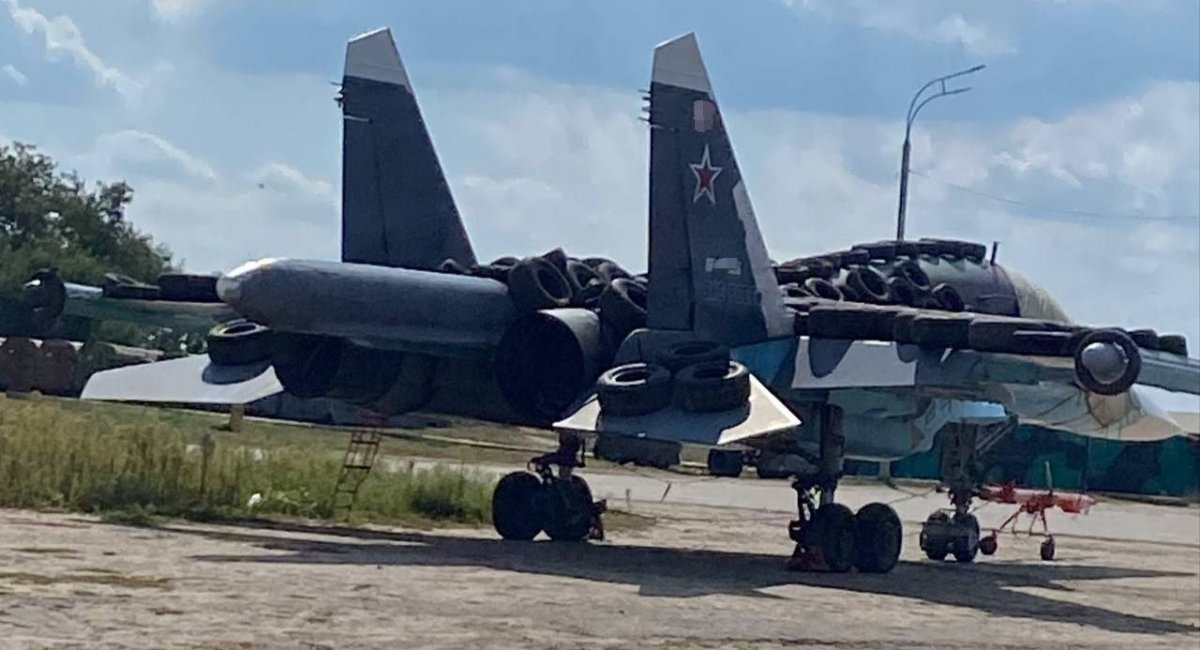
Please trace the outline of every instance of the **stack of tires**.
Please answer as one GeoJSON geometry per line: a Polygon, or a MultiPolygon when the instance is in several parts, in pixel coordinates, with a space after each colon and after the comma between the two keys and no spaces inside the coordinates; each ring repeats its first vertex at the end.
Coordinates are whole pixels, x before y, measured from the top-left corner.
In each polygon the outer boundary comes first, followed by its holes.
{"type": "Polygon", "coordinates": [[[489,278],[506,284],[516,310],[522,314],[543,310],[573,307],[597,310],[604,326],[615,339],[620,340],[630,332],[646,324],[647,284],[645,275],[633,276],[614,261],[602,257],[580,258],[569,257],[559,248],[540,256],[523,258],[503,257],[488,264],[466,268],[449,258],[438,269],[443,272],[489,278]]]}
{"type": "Polygon", "coordinates": [[[815,298],[880,305],[904,306],[955,312],[962,312],[965,308],[964,300],[957,290],[944,282],[933,286],[928,276],[914,259],[892,259],[885,263],[873,262],[870,253],[864,250],[854,250],[832,256],[794,261],[776,269],[776,274],[786,299],[801,300],[815,298]]]}
{"type": "Polygon", "coordinates": [[[0,390],[22,393],[36,390],[46,395],[71,396],[78,392],[75,379],[80,361],[75,345],[68,341],[59,339],[39,341],[23,337],[11,337],[0,340],[0,390]]]}
{"type": "Polygon", "coordinates": [[[108,298],[135,300],[159,300],[181,302],[216,303],[220,301],[216,288],[218,276],[180,273],[166,273],[158,276],[154,284],[147,284],[125,275],[110,273],[105,275],[101,287],[103,295],[108,298]]]}
{"type": "Polygon", "coordinates": [[[602,414],[614,416],[634,416],[652,413],[674,404],[683,411],[700,413],[725,411],[741,407],[748,402],[750,393],[749,372],[745,366],[730,359],[728,347],[712,341],[695,340],[676,343],[668,346],[655,356],[654,363],[638,362],[615,367],[602,374],[597,381],[596,392],[602,414]]]}

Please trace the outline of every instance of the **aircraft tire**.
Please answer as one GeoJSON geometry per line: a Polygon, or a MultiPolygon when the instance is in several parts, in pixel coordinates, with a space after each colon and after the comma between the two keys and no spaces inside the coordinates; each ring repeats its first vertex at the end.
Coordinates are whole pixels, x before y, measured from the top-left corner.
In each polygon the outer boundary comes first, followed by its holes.
{"type": "Polygon", "coordinates": [[[747,403],[750,395],[749,371],[745,366],[735,361],[711,361],[688,366],[676,373],[674,399],[681,409],[691,412],[719,412],[737,408],[747,403]]]}
{"type": "Polygon", "coordinates": [[[975,516],[971,514],[966,514],[954,522],[955,527],[965,527],[969,530],[967,536],[955,536],[950,545],[950,550],[956,561],[960,563],[970,563],[974,561],[979,550],[980,527],[975,516]]]}
{"type": "Polygon", "coordinates": [[[0,345],[0,389],[21,393],[28,392],[33,389],[38,362],[38,347],[31,339],[24,337],[7,337],[0,345]]]}
{"type": "Polygon", "coordinates": [[[562,248],[559,247],[539,256],[548,262],[556,268],[562,274],[566,275],[567,263],[569,259],[562,248]]]}
{"type": "Polygon", "coordinates": [[[209,332],[207,338],[208,355],[213,363],[220,365],[239,365],[253,363],[270,359],[272,350],[271,341],[272,331],[265,326],[245,319],[236,319],[215,325],[209,332]]]}
{"type": "Polygon", "coordinates": [[[966,311],[965,302],[961,295],[953,286],[943,283],[935,286],[932,290],[932,297],[937,300],[940,309],[945,311],[958,312],[966,311]]]}
{"type": "Polygon", "coordinates": [[[887,279],[887,284],[890,295],[890,302],[898,305],[913,306],[917,304],[918,296],[917,290],[910,281],[903,277],[896,276],[887,279]]]}
{"type": "Polygon", "coordinates": [[[65,284],[57,272],[51,269],[40,269],[33,274],[29,281],[38,281],[37,287],[24,290],[23,300],[30,306],[34,319],[40,322],[47,322],[58,318],[63,312],[66,301],[66,293],[65,284]]]}
{"type": "Polygon", "coordinates": [[[592,267],[598,274],[609,283],[619,279],[628,279],[632,277],[624,268],[614,262],[606,261],[592,267]]]}
{"type": "Polygon", "coordinates": [[[1090,392],[1101,395],[1116,395],[1127,391],[1136,382],[1141,370],[1141,355],[1138,347],[1130,337],[1120,330],[1109,329],[1092,331],[1080,337],[1073,353],[1076,382],[1090,392]],[[1118,346],[1126,358],[1126,363],[1123,374],[1113,382],[1105,383],[1095,378],[1083,363],[1083,351],[1092,343],[1105,343],[1118,346]]]}
{"type": "Polygon", "coordinates": [[[1127,331],[1129,336],[1138,347],[1147,349],[1158,350],[1159,338],[1158,333],[1152,329],[1136,329],[1127,331]]]}
{"type": "Polygon", "coordinates": [[[656,362],[674,374],[686,367],[699,363],[714,362],[722,363],[730,360],[730,352],[728,346],[714,341],[694,340],[677,342],[666,347],[657,355],[656,362]]]}
{"type": "Polygon", "coordinates": [[[506,266],[493,263],[488,265],[477,265],[469,267],[467,274],[475,277],[479,277],[494,280],[506,284],[511,266],[506,266]]]}
{"type": "Polygon", "coordinates": [[[944,512],[938,511],[931,514],[923,524],[919,537],[919,544],[928,559],[935,561],[943,561],[950,552],[950,541],[946,529],[950,527],[950,517],[944,512]]]}
{"type": "Polygon", "coordinates": [[[742,473],[744,466],[741,450],[721,449],[709,449],[706,463],[709,474],[716,477],[738,477],[742,473]]]}
{"type": "Polygon", "coordinates": [[[970,321],[968,316],[945,314],[947,315],[916,315],[910,321],[903,317],[897,318],[894,324],[894,333],[897,341],[914,343],[927,348],[966,348],[969,332],[970,321]],[[902,331],[902,321],[908,321],[909,327],[907,334],[902,331]],[[907,335],[907,339],[902,338],[907,335]]]}
{"type": "Polygon", "coordinates": [[[545,500],[544,521],[544,530],[551,540],[577,542],[586,539],[591,531],[594,517],[592,496],[589,486],[582,477],[572,474],[568,481],[556,480],[544,488],[543,496],[545,500]]]}
{"type": "Polygon", "coordinates": [[[877,243],[854,245],[851,250],[863,250],[867,252],[872,260],[890,261],[896,258],[896,251],[895,242],[882,241],[877,243]]]}
{"type": "Polygon", "coordinates": [[[539,478],[528,472],[520,471],[507,474],[498,482],[493,494],[492,505],[492,519],[494,528],[501,537],[507,540],[530,541],[543,529],[542,495],[544,488],[539,478]]]}
{"type": "Polygon", "coordinates": [[[438,269],[439,272],[457,275],[467,275],[469,270],[456,260],[452,258],[447,258],[439,264],[438,269]]]}
{"type": "Polygon", "coordinates": [[[67,396],[71,394],[79,362],[79,356],[75,348],[70,342],[59,339],[43,340],[38,350],[37,364],[34,373],[33,387],[47,395],[67,396]]]}
{"type": "Polygon", "coordinates": [[[815,277],[811,277],[804,281],[803,286],[810,294],[816,297],[836,301],[842,301],[845,297],[842,290],[826,279],[815,277]]]}
{"type": "Polygon", "coordinates": [[[526,258],[511,268],[508,275],[509,292],[515,306],[520,313],[528,313],[540,310],[566,307],[570,302],[573,292],[570,284],[564,275],[549,261],[543,258],[526,258]]]}
{"type": "Polygon", "coordinates": [[[646,321],[647,291],[645,287],[631,279],[618,277],[611,282],[598,299],[601,321],[622,338],[635,329],[643,327],[646,321]]]}
{"type": "Polygon", "coordinates": [[[856,533],[854,564],[855,568],[864,573],[889,573],[898,562],[901,550],[902,538],[902,524],[896,512],[892,507],[882,503],[869,503],[861,508],[855,515],[856,533]]]}
{"type": "Polygon", "coordinates": [[[644,363],[633,363],[614,367],[600,375],[596,383],[596,390],[601,412],[609,415],[626,416],[640,415],[657,411],[669,405],[672,398],[670,372],[661,366],[644,363]]]}
{"type": "Polygon", "coordinates": [[[156,280],[159,291],[159,296],[162,300],[186,302],[213,303],[221,302],[216,289],[217,276],[179,273],[160,274],[156,280]]]}
{"type": "Polygon", "coordinates": [[[579,261],[570,258],[565,264],[565,276],[577,295],[585,287],[594,282],[603,284],[608,284],[596,271],[579,261]]]}
{"type": "Polygon", "coordinates": [[[849,270],[845,279],[845,283],[863,302],[882,303],[887,303],[891,298],[886,276],[869,266],[859,266],[849,270]]]}
{"type": "Polygon", "coordinates": [[[103,297],[118,299],[156,300],[161,296],[159,287],[142,283],[132,278],[119,274],[109,273],[104,275],[104,279],[101,286],[103,297]]]}
{"type": "Polygon", "coordinates": [[[1187,356],[1187,343],[1186,338],[1182,335],[1168,334],[1159,336],[1158,348],[1164,352],[1181,356],[1187,356]]]}
{"type": "Polygon", "coordinates": [[[981,539],[979,543],[979,551],[986,556],[992,556],[998,551],[998,541],[994,533],[981,539]]]}
{"type": "Polygon", "coordinates": [[[1069,325],[1038,320],[1006,317],[976,317],[971,323],[968,339],[968,346],[974,350],[992,352],[1020,353],[1024,351],[1018,348],[1017,333],[1065,332],[1070,333],[1077,329],[1069,325]]]}
{"type": "Polygon", "coordinates": [[[893,269],[891,273],[892,277],[902,277],[908,281],[917,291],[930,291],[932,288],[930,280],[928,276],[920,267],[916,261],[910,259],[897,264],[893,269]]]}
{"type": "Polygon", "coordinates": [[[572,306],[588,309],[596,309],[599,305],[599,299],[601,295],[608,286],[602,279],[596,279],[586,284],[578,291],[574,295],[571,302],[572,306]]]}
{"type": "Polygon", "coordinates": [[[811,519],[802,530],[803,545],[808,552],[818,551],[828,571],[832,573],[844,573],[850,570],[855,563],[856,523],[854,514],[845,504],[829,503],[819,507],[811,519]]]}

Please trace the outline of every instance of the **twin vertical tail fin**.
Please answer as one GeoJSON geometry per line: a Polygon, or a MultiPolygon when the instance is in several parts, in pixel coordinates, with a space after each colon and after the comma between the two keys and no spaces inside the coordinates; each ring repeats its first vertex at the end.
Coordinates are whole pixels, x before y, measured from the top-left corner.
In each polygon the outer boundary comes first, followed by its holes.
{"type": "Polygon", "coordinates": [[[381,29],[355,37],[348,43],[340,101],[343,113],[343,168],[342,261],[418,269],[435,269],[448,257],[467,267],[477,261],[424,122],[410,82],[389,29],[381,29]]]}
{"type": "Polygon", "coordinates": [[[649,116],[651,126],[649,267],[648,328],[686,330],[733,345],[792,335],[792,319],[784,306],[738,165],[694,35],[688,34],[657,46],[654,56],[649,116]]]}

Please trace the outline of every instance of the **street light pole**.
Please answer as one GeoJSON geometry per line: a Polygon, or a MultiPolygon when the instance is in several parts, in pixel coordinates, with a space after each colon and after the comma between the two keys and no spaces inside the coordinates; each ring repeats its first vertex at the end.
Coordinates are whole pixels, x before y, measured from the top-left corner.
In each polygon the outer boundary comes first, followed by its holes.
{"type": "Polygon", "coordinates": [[[899,202],[897,224],[897,241],[904,241],[908,181],[911,147],[910,135],[912,126],[920,110],[927,104],[935,99],[968,91],[971,87],[966,87],[950,90],[946,89],[946,81],[982,70],[986,66],[981,64],[968,69],[933,79],[921,87],[912,98],[906,117],[905,137],[902,149],[901,171],[899,193],[899,202]],[[918,102],[922,94],[933,85],[940,85],[940,89],[935,93],[918,102]]]}

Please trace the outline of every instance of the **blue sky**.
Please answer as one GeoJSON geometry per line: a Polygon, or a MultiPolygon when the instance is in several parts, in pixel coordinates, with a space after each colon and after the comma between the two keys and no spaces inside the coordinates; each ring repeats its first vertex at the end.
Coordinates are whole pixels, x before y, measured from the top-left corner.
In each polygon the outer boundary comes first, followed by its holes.
{"type": "Polygon", "coordinates": [[[576,254],[606,253],[635,268],[645,266],[646,128],[637,120],[655,43],[696,30],[732,133],[770,251],[778,260],[892,234],[902,118],[911,93],[928,78],[982,62],[989,67],[969,79],[974,91],[929,105],[914,131],[913,169],[909,234],[1001,240],[1001,260],[1049,288],[1078,320],[1183,332],[1200,348],[1200,3],[1195,0],[1048,0],[887,2],[883,0],[617,0],[598,4],[539,0],[350,1],[282,0],[0,0],[0,139],[31,142],[89,179],[127,178],[137,192],[129,217],[171,247],[191,270],[224,270],[251,256],[282,255],[331,258],[337,255],[340,121],[333,99],[347,38],[381,25],[392,27],[472,238],[484,257],[542,252],[559,244],[576,254]],[[986,194],[1027,202],[1031,208],[990,199],[986,194]],[[1095,213],[1070,215],[1047,207],[1095,213]]]}

